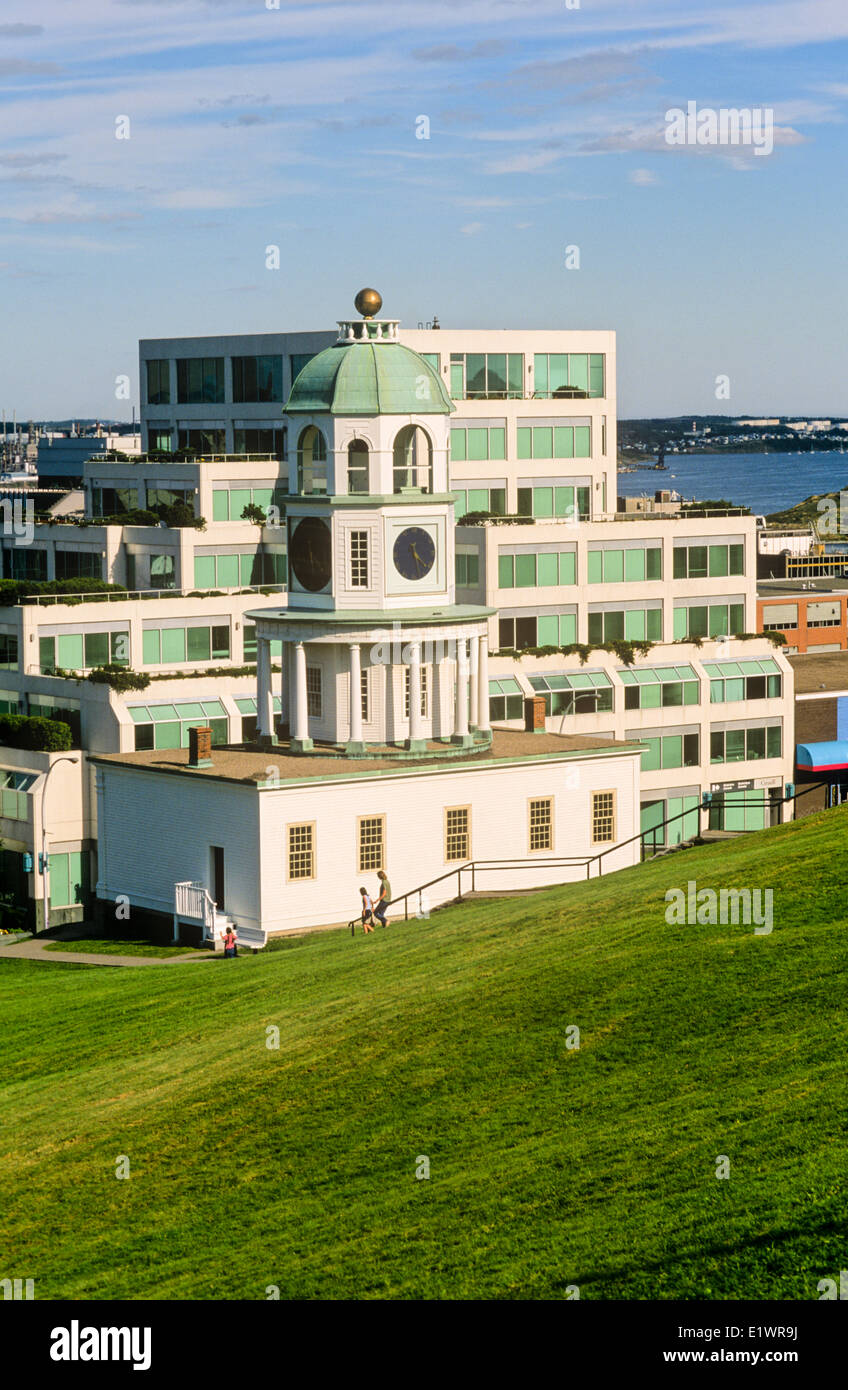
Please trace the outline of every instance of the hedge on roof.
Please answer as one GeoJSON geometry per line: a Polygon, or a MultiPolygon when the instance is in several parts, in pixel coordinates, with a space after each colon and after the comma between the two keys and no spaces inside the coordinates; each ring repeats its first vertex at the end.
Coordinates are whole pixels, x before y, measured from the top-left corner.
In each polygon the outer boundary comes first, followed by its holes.
{"type": "Polygon", "coordinates": [[[0,716],[0,745],[35,751],[66,751],[72,747],[71,728],[64,721],[48,719],[42,717],[5,714],[0,716]]]}

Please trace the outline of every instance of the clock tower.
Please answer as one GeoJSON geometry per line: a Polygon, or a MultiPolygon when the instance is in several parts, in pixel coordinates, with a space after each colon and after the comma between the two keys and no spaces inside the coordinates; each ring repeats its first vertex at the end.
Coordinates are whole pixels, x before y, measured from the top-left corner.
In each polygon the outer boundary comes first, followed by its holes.
{"type": "Polygon", "coordinates": [[[287,507],[289,607],[257,612],[259,735],[272,742],[269,641],[284,641],[283,696],[294,751],[309,752],[320,739],[324,755],[333,750],[353,756],[383,755],[400,745],[411,755],[444,754],[444,742],[472,750],[490,742],[487,680],[480,684],[487,662],[488,610],[454,604],[454,503],[449,488],[449,418],[454,408],[436,367],[399,341],[397,320],[375,318],[383,302],[375,290],[356,296],[362,319],[340,321],[338,341],[309,361],[294,382],[284,412],[294,446],[287,507]]]}

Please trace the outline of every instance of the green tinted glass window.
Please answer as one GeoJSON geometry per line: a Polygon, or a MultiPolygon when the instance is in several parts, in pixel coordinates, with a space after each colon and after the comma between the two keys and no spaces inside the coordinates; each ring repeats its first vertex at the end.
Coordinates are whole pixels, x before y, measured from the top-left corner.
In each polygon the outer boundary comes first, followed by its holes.
{"type": "Polygon", "coordinates": [[[227,490],[215,489],[212,494],[213,500],[213,521],[225,521],[229,520],[229,494],[227,490]]]}
{"type": "Polygon", "coordinates": [[[559,584],[574,584],[576,581],[576,554],[572,552],[560,552],[559,557],[559,584]]]}
{"type": "Polygon", "coordinates": [[[516,587],[536,587],[536,555],[519,555],[515,557],[515,567],[516,587]]]}
{"type": "Polygon", "coordinates": [[[199,556],[195,555],[194,564],[194,583],[197,588],[213,588],[215,584],[215,556],[199,556]]]}
{"type": "Polygon", "coordinates": [[[184,628],[176,628],[172,629],[161,629],[162,662],[166,664],[184,661],[186,656],[186,632],[184,628]]]}
{"type": "Polygon", "coordinates": [[[217,574],[216,583],[218,587],[237,587],[239,582],[239,568],[237,555],[218,555],[217,560],[217,574]]]}
{"type": "Polygon", "coordinates": [[[624,551],[625,569],[625,577],[627,581],[640,581],[646,578],[645,550],[631,550],[624,551]]]}

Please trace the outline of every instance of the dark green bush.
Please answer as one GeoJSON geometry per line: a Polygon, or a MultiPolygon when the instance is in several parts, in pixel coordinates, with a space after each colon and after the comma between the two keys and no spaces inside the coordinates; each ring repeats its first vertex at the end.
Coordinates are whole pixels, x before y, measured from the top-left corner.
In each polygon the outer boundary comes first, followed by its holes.
{"type": "Polygon", "coordinates": [[[0,716],[0,745],[36,751],[66,751],[72,747],[71,730],[68,724],[62,721],[33,716],[4,714],[0,716]]]}

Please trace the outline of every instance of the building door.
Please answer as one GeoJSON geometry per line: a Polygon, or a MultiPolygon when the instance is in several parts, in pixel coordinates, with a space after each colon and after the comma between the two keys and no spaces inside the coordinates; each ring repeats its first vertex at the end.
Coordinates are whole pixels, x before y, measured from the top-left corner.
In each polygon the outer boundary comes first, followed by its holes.
{"type": "Polygon", "coordinates": [[[781,788],[771,787],[768,792],[769,800],[769,826],[775,826],[781,824],[782,816],[782,808],[783,794],[781,788]]]}
{"type": "Polygon", "coordinates": [[[225,900],[224,848],[219,846],[210,846],[212,894],[216,906],[220,911],[224,911],[225,900]]]}

